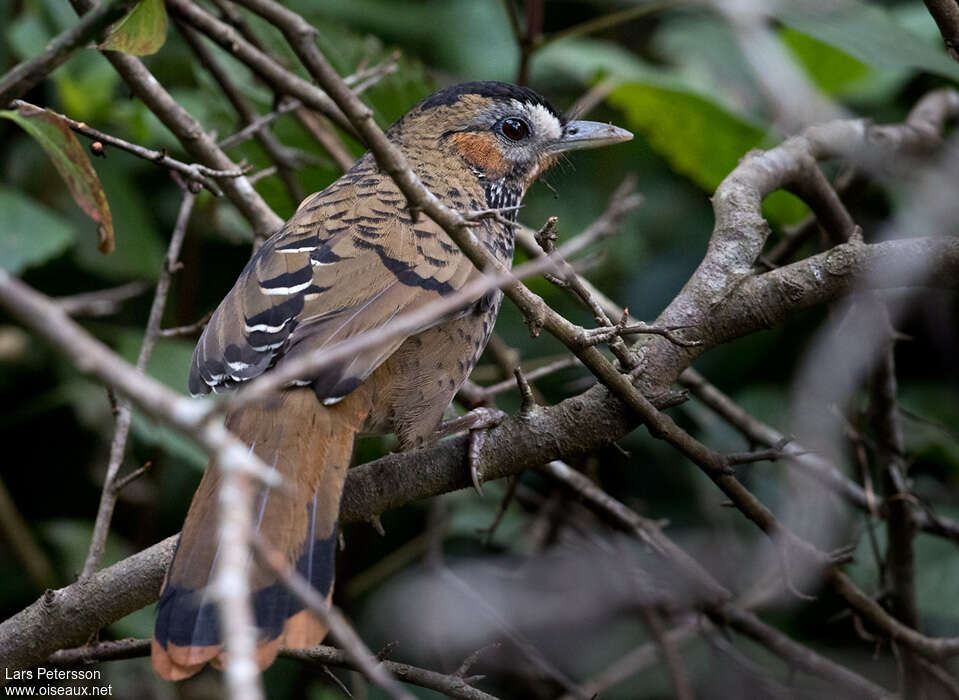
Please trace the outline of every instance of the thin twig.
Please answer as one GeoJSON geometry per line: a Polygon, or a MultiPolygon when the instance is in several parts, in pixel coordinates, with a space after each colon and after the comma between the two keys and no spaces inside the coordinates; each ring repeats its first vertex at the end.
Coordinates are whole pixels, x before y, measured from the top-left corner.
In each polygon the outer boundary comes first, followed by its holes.
{"type": "MultiPolygon", "coordinates": [[[[129,400],[121,399],[117,408],[114,435],[111,445],[110,454],[91,542],[80,577],[87,578],[99,567],[103,554],[118,493],[115,485],[125,452],[132,415],[132,407],[129,400]]],[[[184,187],[183,198],[168,248],[158,275],[157,285],[136,365],[137,371],[144,373],[160,334],[160,327],[175,267],[177,263],[196,196],[184,187]]]]}
{"type": "Polygon", "coordinates": [[[792,665],[816,676],[832,681],[856,697],[891,698],[891,694],[851,671],[820,656],[810,649],[793,641],[732,601],[731,593],[710,575],[696,559],[688,554],[663,533],[659,524],[644,518],[607,494],[585,476],[561,462],[554,461],[544,467],[545,472],[574,490],[591,504],[647,543],[686,578],[695,584],[693,591],[699,596],[699,604],[717,625],[731,627],[760,643],[792,665]]]}
{"type": "MultiPolygon", "coordinates": [[[[222,191],[213,179],[220,178],[226,179],[242,177],[247,170],[243,168],[225,170],[216,170],[197,163],[188,164],[171,157],[164,151],[156,151],[127,141],[90,127],[84,123],[72,119],[63,114],[55,113],[69,125],[72,130],[97,141],[110,145],[183,175],[188,181],[201,184],[217,196],[222,195],[222,191]]],[[[23,106],[35,109],[41,109],[21,100],[15,100],[13,106],[23,106]]]]}
{"type": "MultiPolygon", "coordinates": [[[[106,51],[102,53],[122,78],[131,91],[174,135],[187,152],[206,167],[221,171],[235,172],[238,168],[223,151],[216,146],[215,139],[205,131],[203,127],[162,85],[137,57],[119,52],[106,51]]],[[[257,238],[265,239],[281,227],[284,223],[249,183],[245,176],[221,178],[220,184],[224,193],[248,222],[257,238]]],[[[90,11],[96,4],[93,0],[70,0],[72,6],[80,14],[90,11]]]]}
{"type": "MultiPolygon", "coordinates": [[[[673,446],[693,461],[747,517],[780,547],[787,547],[803,564],[828,568],[835,589],[849,601],[862,593],[850,582],[846,587],[837,584],[839,573],[830,557],[783,526],[773,514],[731,474],[719,455],[678,426],[668,415],[659,412],[642,392],[593,347],[583,347],[582,329],[576,328],[515,279],[503,286],[505,292],[523,311],[532,330],[544,327],[570,348],[611,392],[642,419],[652,435],[673,446]]],[[[281,30],[312,76],[321,84],[368,143],[380,166],[390,175],[407,198],[411,211],[423,211],[439,224],[479,269],[501,272],[504,268],[472,234],[468,222],[458,213],[446,207],[420,183],[401,152],[374,123],[371,112],[350,91],[314,44],[315,31],[303,18],[272,0],[239,0],[241,4],[267,19],[281,30]]],[[[821,128],[812,128],[765,154],[754,152],[747,156],[716,193],[717,227],[710,253],[719,254],[723,237],[741,236],[734,225],[723,229],[733,203],[732,189],[753,187],[759,192],[768,192],[793,181],[811,157],[819,159],[847,153],[850,142],[860,143],[867,128],[859,122],[833,122],[844,126],[824,136],[821,128]],[[769,168],[756,167],[768,159],[769,168]]],[[[709,281],[695,276],[665,312],[667,326],[692,325],[688,309],[701,307],[701,301],[714,302],[718,291],[723,297],[742,280],[742,271],[727,265],[719,268],[717,278],[709,281]],[[698,302],[686,302],[693,292],[703,295],[698,302]],[[670,311],[679,308],[678,315],[670,316],[670,311]]],[[[896,639],[923,653],[933,648],[959,651],[959,640],[926,638],[922,635],[902,633],[902,625],[887,615],[882,627],[896,639]]],[[[748,264],[757,258],[768,231],[760,213],[756,216],[763,226],[751,231],[753,252],[748,264]]],[[[681,348],[685,365],[690,361],[693,348],[681,348]]],[[[953,106],[959,106],[959,94],[949,93],[953,106]]]]}
{"type": "MultiPolygon", "coordinates": [[[[250,101],[216,59],[210,49],[193,29],[177,20],[177,25],[195,56],[211,75],[231,104],[242,122],[247,125],[255,121],[258,115],[250,101]]],[[[297,205],[304,199],[304,192],[296,178],[295,172],[298,166],[297,160],[269,129],[262,128],[256,132],[257,141],[276,169],[293,205],[297,205]]],[[[254,177],[250,176],[251,183],[255,182],[254,177]]]]}
{"type": "Polygon", "coordinates": [[[374,683],[395,700],[413,700],[411,695],[404,690],[396,680],[376,659],[341,613],[334,607],[328,605],[326,601],[298,572],[289,569],[282,555],[270,546],[258,533],[250,538],[250,542],[257,560],[272,572],[295,597],[323,622],[335,639],[340,643],[349,659],[374,683]]]}
{"type": "MultiPolygon", "coordinates": [[[[655,642],[650,641],[631,650],[581,686],[591,698],[602,697],[603,693],[655,664],[658,657],[658,650],[655,642]]],[[[705,625],[711,627],[709,620],[699,620],[696,615],[687,615],[673,628],[665,632],[666,641],[673,646],[678,646],[690,639],[705,625]]],[[[569,694],[559,697],[559,700],[575,700],[569,694]]]]}
{"type": "Polygon", "coordinates": [[[293,98],[286,98],[274,110],[257,118],[236,132],[221,140],[218,145],[224,152],[252,138],[263,129],[281,116],[298,109],[303,105],[300,101],[293,98]]]}
{"type": "MultiPolygon", "coordinates": [[[[470,684],[482,677],[464,677],[465,673],[444,674],[407,664],[386,660],[380,662],[385,669],[406,683],[433,690],[461,700],[496,700],[496,698],[475,688],[470,684]]],[[[149,657],[151,640],[128,638],[114,641],[104,641],[93,644],[58,651],[47,658],[46,664],[52,666],[92,665],[110,661],[149,657]]],[[[279,656],[318,665],[333,666],[359,670],[359,666],[344,651],[328,646],[318,646],[305,650],[281,650],[279,656]]]]}
{"type": "MultiPolygon", "coordinates": [[[[907,485],[904,440],[897,405],[897,383],[891,320],[885,302],[874,293],[866,306],[875,316],[876,323],[890,331],[872,377],[871,398],[872,420],[877,448],[878,465],[882,473],[888,514],[886,527],[887,539],[885,571],[888,575],[892,613],[905,625],[918,629],[919,623],[915,576],[915,535],[917,531],[907,485]]],[[[901,687],[905,700],[920,700],[926,696],[926,674],[916,655],[909,650],[903,650],[903,677],[901,687]]]]}
{"type": "Polygon", "coordinates": [[[278,94],[287,95],[300,99],[303,104],[328,116],[349,133],[353,131],[353,127],[326,93],[288,70],[256,47],[230,25],[216,18],[199,5],[189,0],[167,0],[167,6],[173,15],[187,23],[220,45],[235,58],[245,64],[258,76],[273,87],[278,94]]]}
{"type": "Polygon", "coordinates": [[[117,287],[101,290],[58,297],[54,300],[64,312],[71,316],[102,316],[111,315],[117,312],[123,302],[138,297],[150,288],[145,282],[135,281],[117,287]]]}
{"type": "Polygon", "coordinates": [[[170,328],[160,329],[159,333],[160,337],[171,337],[192,336],[196,335],[202,331],[208,323],[214,312],[210,311],[197,321],[191,324],[170,328]]]}
{"type": "Polygon", "coordinates": [[[676,700],[694,700],[693,691],[678,651],[664,628],[659,612],[651,606],[640,604],[639,609],[644,620],[668,670],[675,694],[676,700]]]}
{"type": "Polygon", "coordinates": [[[65,31],[50,41],[40,55],[16,65],[0,77],[0,109],[4,109],[9,102],[24,95],[91,39],[97,36],[111,24],[120,19],[135,4],[136,0],[103,0],[93,10],[82,17],[78,24],[65,31]]]}
{"type": "MultiPolygon", "coordinates": [[[[565,357],[550,363],[523,372],[526,380],[532,382],[564,369],[581,365],[580,361],[573,357],[565,357]]],[[[512,390],[517,388],[517,383],[514,377],[485,387],[480,387],[479,403],[485,402],[501,393],[512,390]]]]}

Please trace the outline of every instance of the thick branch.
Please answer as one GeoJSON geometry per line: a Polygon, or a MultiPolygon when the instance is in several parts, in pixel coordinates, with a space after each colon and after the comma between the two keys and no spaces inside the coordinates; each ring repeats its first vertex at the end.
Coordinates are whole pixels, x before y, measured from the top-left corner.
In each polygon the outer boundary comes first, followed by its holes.
{"type": "MultiPolygon", "coordinates": [[[[482,677],[466,678],[458,674],[448,675],[403,663],[383,659],[381,664],[388,672],[407,683],[439,692],[449,697],[464,700],[496,700],[496,698],[472,686],[470,682],[482,677]]],[[[58,651],[47,658],[47,664],[55,665],[90,664],[150,656],[150,639],[124,639],[122,640],[100,642],[96,644],[58,651]]],[[[342,650],[325,645],[302,650],[284,650],[279,653],[281,657],[291,658],[319,666],[333,666],[362,671],[342,650]]]]}
{"type": "MultiPolygon", "coordinates": [[[[26,667],[39,663],[55,650],[80,642],[96,629],[154,600],[172,552],[172,538],[60,592],[77,613],[66,615],[55,625],[36,611],[50,608],[38,603],[0,625],[0,656],[11,667],[26,667]],[[131,573],[131,566],[150,568],[131,573]],[[75,587],[82,587],[82,594],[75,594],[75,587]]],[[[538,407],[520,418],[512,418],[490,431],[482,453],[482,471],[486,479],[500,478],[566,456],[579,455],[604,446],[630,431],[637,421],[600,386],[551,407],[538,407]],[[583,429],[588,416],[589,431],[583,429]]],[[[79,367],[101,375],[133,397],[142,408],[188,432],[197,430],[190,417],[203,409],[114,359],[109,351],[80,330],[52,304],[36,301],[37,293],[25,291],[22,284],[0,272],[0,302],[67,352],[79,367]]],[[[428,450],[388,456],[355,469],[349,474],[341,511],[343,521],[364,520],[383,511],[418,499],[470,486],[466,461],[467,441],[465,437],[445,441],[428,450]]],[[[904,240],[864,247],[891,259],[908,251],[915,241],[904,240]]],[[[217,449],[224,437],[212,425],[202,427],[209,449],[217,449]]],[[[247,450],[237,443],[239,456],[247,455],[247,450]]],[[[950,263],[949,256],[939,256],[938,263],[950,263]]],[[[859,264],[873,258],[868,255],[856,258],[859,264]]],[[[953,278],[959,273],[952,260],[953,278]]],[[[942,279],[950,278],[943,270],[942,279]]]]}
{"type": "Polygon", "coordinates": [[[171,537],[87,578],[61,589],[47,592],[34,604],[0,624],[0,662],[8,669],[31,669],[58,649],[84,644],[95,631],[155,601],[176,543],[176,537],[171,537]]]}
{"type": "MultiPolygon", "coordinates": [[[[763,199],[775,190],[794,185],[808,174],[811,161],[844,158],[866,165],[874,165],[891,160],[903,161],[929,154],[941,144],[941,133],[945,122],[959,114],[959,92],[951,90],[933,91],[919,101],[903,125],[876,126],[864,120],[841,120],[810,127],[768,151],[753,151],[746,155],[717,189],[712,199],[716,222],[705,256],[690,280],[656,320],[656,325],[667,327],[699,327],[712,322],[715,311],[729,310],[740,298],[730,298],[744,286],[755,281],[750,279],[768,236],[770,228],[760,212],[763,199]]],[[[696,337],[705,341],[701,346],[680,347],[663,338],[646,337],[640,340],[648,359],[646,374],[640,378],[640,385],[646,393],[660,393],[699,355],[715,345],[716,340],[707,332],[699,332],[696,337]]],[[[764,307],[750,305],[754,313],[765,313],[764,307]]]]}
{"type": "Polygon", "coordinates": [[[959,60],[959,4],[954,0],[924,0],[925,5],[935,21],[938,27],[948,52],[954,59],[959,60]]]}

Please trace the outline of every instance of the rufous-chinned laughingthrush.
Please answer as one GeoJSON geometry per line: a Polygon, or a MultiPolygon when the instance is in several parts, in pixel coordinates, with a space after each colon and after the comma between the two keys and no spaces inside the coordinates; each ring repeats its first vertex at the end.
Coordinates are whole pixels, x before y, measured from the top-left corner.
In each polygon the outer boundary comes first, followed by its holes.
{"type": "MultiPolygon", "coordinates": [[[[316,353],[338,341],[386,326],[393,317],[455,292],[481,274],[440,227],[426,216],[411,217],[404,195],[368,152],[342,177],[322,191],[306,198],[289,221],[255,253],[211,318],[195,349],[188,383],[192,394],[229,390],[304,353],[316,353]]],[[[261,487],[254,497],[254,522],[260,535],[328,600],[332,595],[339,501],[357,431],[395,432],[402,449],[429,444],[449,404],[485,349],[503,296],[497,290],[467,301],[458,313],[439,319],[407,336],[387,339],[284,390],[277,401],[234,410],[226,416],[226,426],[283,476],[287,489],[261,487]]],[[[623,142],[633,135],[608,124],[565,120],[541,96],[527,88],[493,81],[451,86],[421,101],[387,131],[388,138],[402,150],[418,178],[447,206],[463,211],[503,209],[503,217],[483,219],[475,234],[502,263],[510,264],[515,244],[509,223],[528,186],[566,151],[623,142]]],[[[208,592],[218,548],[217,468],[208,468],[194,497],[158,603],[152,654],[154,668],[164,679],[185,679],[210,662],[220,666],[223,650],[215,606],[208,592]]],[[[306,648],[320,643],[327,629],[265,568],[252,563],[250,574],[260,668],[268,666],[281,648],[306,648]]]]}

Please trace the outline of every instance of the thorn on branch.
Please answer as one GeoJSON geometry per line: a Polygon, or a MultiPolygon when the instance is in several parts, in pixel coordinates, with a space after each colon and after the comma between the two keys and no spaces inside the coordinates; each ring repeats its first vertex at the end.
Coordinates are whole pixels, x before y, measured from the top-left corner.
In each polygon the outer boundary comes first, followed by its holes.
{"type": "Polygon", "coordinates": [[[813,452],[809,450],[804,450],[787,453],[782,450],[788,442],[784,443],[782,441],[776,446],[766,449],[746,452],[730,453],[726,454],[725,458],[727,465],[734,466],[764,461],[769,461],[774,462],[784,458],[791,458],[803,456],[813,452]]]}
{"type": "Polygon", "coordinates": [[[476,650],[467,656],[452,675],[469,683],[465,676],[470,669],[484,653],[492,649],[497,649],[501,647],[501,642],[494,642],[476,650]]]}
{"type": "Polygon", "coordinates": [[[521,403],[519,414],[521,418],[528,417],[536,407],[537,405],[533,390],[521,368],[518,365],[514,370],[514,376],[520,393],[521,403]]]}
{"type": "Polygon", "coordinates": [[[145,474],[152,466],[152,461],[147,461],[140,467],[129,474],[115,481],[110,487],[115,495],[118,494],[128,485],[145,474]]]}
{"type": "Polygon", "coordinates": [[[348,699],[353,700],[354,696],[353,695],[346,686],[332,671],[328,666],[322,665],[321,667],[324,674],[326,676],[331,680],[348,699]]]}
{"type": "Polygon", "coordinates": [[[856,544],[852,544],[832,550],[827,554],[827,558],[830,563],[836,566],[849,563],[854,561],[854,554],[857,548],[856,544]]]}
{"type": "Polygon", "coordinates": [[[531,337],[535,338],[539,336],[544,326],[546,318],[546,312],[540,307],[536,307],[532,309],[524,310],[524,318],[531,337]]]}
{"type": "Polygon", "coordinates": [[[787,590],[794,595],[797,599],[809,602],[817,600],[815,596],[803,592],[798,589],[793,580],[788,555],[786,551],[786,542],[773,542],[779,559],[784,584],[787,590]]]}
{"type": "Polygon", "coordinates": [[[399,646],[399,642],[395,640],[386,643],[375,655],[376,659],[381,662],[388,660],[392,655],[393,651],[399,646]]]}

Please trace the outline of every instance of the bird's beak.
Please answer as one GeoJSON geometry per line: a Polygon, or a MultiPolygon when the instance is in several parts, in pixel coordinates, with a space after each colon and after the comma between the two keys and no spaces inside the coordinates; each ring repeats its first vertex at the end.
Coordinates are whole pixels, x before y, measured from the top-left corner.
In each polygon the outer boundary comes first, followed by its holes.
{"type": "Polygon", "coordinates": [[[553,146],[552,151],[557,152],[563,152],[573,150],[595,148],[627,141],[633,139],[633,134],[626,130],[609,124],[589,121],[571,121],[566,123],[561,137],[553,146]]]}

